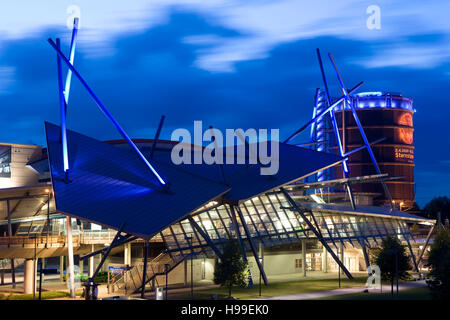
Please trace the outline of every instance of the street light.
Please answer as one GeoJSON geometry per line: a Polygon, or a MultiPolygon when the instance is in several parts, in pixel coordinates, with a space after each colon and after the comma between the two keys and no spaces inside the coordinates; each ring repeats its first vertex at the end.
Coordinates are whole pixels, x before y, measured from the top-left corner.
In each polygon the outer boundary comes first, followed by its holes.
{"type": "Polygon", "coordinates": [[[192,240],[192,236],[186,236],[185,238],[188,243],[188,245],[191,250],[191,279],[190,277],[191,283],[191,300],[195,299],[193,297],[193,257],[192,240]]]}
{"type": "MultiPolygon", "coordinates": [[[[261,284],[262,276],[261,270],[260,269],[259,276],[259,296],[261,296],[261,292],[262,288],[261,284]]],[[[260,265],[264,264],[263,263],[263,259],[261,258],[259,258],[260,265]]]]}
{"type": "MultiPolygon", "coordinates": [[[[398,250],[396,249],[392,249],[387,251],[389,252],[388,253],[392,255],[395,255],[395,265],[396,283],[396,292],[398,298],[399,290],[399,281],[398,264],[398,250]]],[[[391,288],[391,296],[393,296],[393,288],[391,288]]]]}
{"type": "MultiPolygon", "coordinates": [[[[341,276],[340,278],[341,272],[340,273],[341,269],[341,268],[339,264],[338,265],[338,276],[339,288],[341,288],[341,276]]],[[[341,249],[337,248],[337,252],[338,258],[339,259],[340,254],[340,250],[341,249]]]]}
{"type": "Polygon", "coordinates": [[[38,300],[41,300],[42,286],[42,276],[43,272],[42,267],[42,258],[38,261],[40,262],[39,265],[39,291],[38,300]]]}

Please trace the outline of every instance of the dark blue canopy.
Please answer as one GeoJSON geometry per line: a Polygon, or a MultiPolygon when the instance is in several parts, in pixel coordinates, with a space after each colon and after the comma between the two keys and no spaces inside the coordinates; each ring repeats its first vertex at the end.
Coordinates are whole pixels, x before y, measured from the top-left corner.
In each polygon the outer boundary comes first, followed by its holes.
{"type": "Polygon", "coordinates": [[[284,144],[279,144],[279,172],[272,176],[260,175],[260,165],[235,164],[215,165],[200,164],[192,165],[186,164],[176,165],[172,162],[168,151],[157,151],[150,161],[169,186],[168,190],[162,190],[144,162],[132,150],[102,142],[78,133],[68,130],[67,134],[69,161],[69,183],[64,182],[62,147],[60,139],[61,131],[59,126],[45,122],[48,151],[48,156],[57,210],[71,216],[117,229],[125,222],[124,231],[141,237],[148,238],[211,201],[220,199],[237,201],[244,200],[305,177],[323,168],[342,162],[342,157],[284,144]],[[225,175],[225,180],[222,174],[222,168],[225,175]]]}

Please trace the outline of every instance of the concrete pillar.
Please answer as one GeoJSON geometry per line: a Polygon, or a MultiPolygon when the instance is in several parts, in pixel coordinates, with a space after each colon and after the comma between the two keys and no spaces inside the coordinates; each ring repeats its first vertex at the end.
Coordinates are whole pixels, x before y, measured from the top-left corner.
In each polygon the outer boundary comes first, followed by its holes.
{"type": "Polygon", "coordinates": [[[323,246],[322,259],[322,271],[325,273],[329,272],[328,271],[328,267],[327,263],[328,261],[327,257],[328,253],[327,250],[325,246],[323,246]]]}
{"type": "Polygon", "coordinates": [[[60,281],[63,281],[64,279],[64,256],[60,256],[60,281]]]}
{"type": "Polygon", "coordinates": [[[302,262],[303,276],[306,277],[306,240],[302,240],[302,262]]]}
{"type": "MultiPolygon", "coordinates": [[[[37,274],[38,268],[38,262],[39,258],[36,258],[34,261],[33,278],[33,293],[35,293],[37,292],[38,284],[38,278],[37,274]]],[[[33,300],[35,297],[36,296],[33,296],[33,300]]]]}
{"type": "Polygon", "coordinates": [[[68,269],[68,273],[69,277],[68,277],[70,296],[71,298],[75,298],[75,291],[74,270],[74,262],[73,249],[72,234],[71,219],[68,215],[66,218],[67,224],[67,236],[68,256],[68,260],[69,264],[68,269]]]}
{"type": "Polygon", "coordinates": [[[67,283],[68,279],[68,256],[65,256],[64,259],[64,268],[65,272],[64,281],[66,281],[67,283]]]}
{"type": "MultiPolygon", "coordinates": [[[[94,273],[94,256],[90,256],[92,257],[89,257],[89,277],[92,277],[94,273]]],[[[96,245],[92,244],[91,252],[94,252],[95,250],[95,246],[96,245]]]]}
{"type": "Polygon", "coordinates": [[[27,294],[31,294],[33,293],[34,273],[34,260],[32,259],[26,259],[24,265],[24,293],[27,294]]]}
{"type": "Polygon", "coordinates": [[[129,265],[131,265],[131,242],[127,242],[129,243],[124,244],[124,264],[129,265]]]}

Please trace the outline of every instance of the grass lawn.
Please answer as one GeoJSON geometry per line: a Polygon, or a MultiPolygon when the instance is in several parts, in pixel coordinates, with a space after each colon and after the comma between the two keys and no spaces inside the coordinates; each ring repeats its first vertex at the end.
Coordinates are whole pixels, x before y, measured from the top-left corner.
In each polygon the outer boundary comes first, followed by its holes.
{"type": "Polygon", "coordinates": [[[394,288],[394,297],[391,296],[390,287],[386,292],[380,293],[374,293],[376,292],[368,293],[360,293],[341,295],[315,299],[316,300],[430,300],[432,299],[429,288],[425,286],[417,288],[407,289],[399,291],[399,295],[397,299],[394,288]]]}
{"type": "MultiPolygon", "coordinates": [[[[261,298],[293,294],[302,293],[306,293],[320,291],[336,289],[338,288],[338,279],[318,279],[314,280],[309,280],[286,282],[282,282],[270,283],[268,286],[262,285],[262,294],[261,298]]],[[[211,299],[212,294],[216,294],[218,299],[223,299],[228,297],[228,288],[221,287],[221,288],[208,289],[204,290],[194,290],[194,299],[211,299]]],[[[232,292],[232,296],[239,299],[248,299],[259,298],[259,284],[255,282],[255,287],[252,289],[233,287],[232,292]]],[[[368,277],[356,277],[352,280],[346,279],[341,279],[341,288],[346,288],[364,285],[368,277]]],[[[190,293],[189,291],[178,294],[171,294],[169,290],[169,298],[174,299],[181,299],[190,298],[190,293]]]]}
{"type": "MultiPolygon", "coordinates": [[[[69,297],[69,292],[59,291],[43,291],[41,294],[41,299],[44,300],[51,299],[55,299],[69,297]]],[[[33,294],[19,294],[12,293],[8,294],[0,294],[0,300],[33,300],[33,294]]],[[[80,296],[82,291],[78,290],[76,292],[76,296],[80,296]]],[[[35,298],[35,300],[38,300],[38,293],[36,293],[35,298]]]]}
{"type": "MultiPolygon", "coordinates": [[[[33,300],[33,294],[3,294],[0,296],[0,300],[33,300]]],[[[41,297],[43,299],[54,299],[59,298],[66,297],[70,296],[68,292],[56,291],[49,291],[45,292],[42,292],[41,297]]],[[[38,293],[36,293],[35,298],[37,301],[38,297],[38,293]]]]}

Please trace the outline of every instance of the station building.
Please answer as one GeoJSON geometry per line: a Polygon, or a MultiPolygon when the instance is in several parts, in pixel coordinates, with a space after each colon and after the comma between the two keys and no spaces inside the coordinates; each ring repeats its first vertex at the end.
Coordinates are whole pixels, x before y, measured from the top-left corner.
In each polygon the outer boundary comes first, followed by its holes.
{"type": "MultiPolygon", "coordinates": [[[[23,269],[23,289],[28,293],[36,289],[37,261],[56,265],[63,279],[68,259],[68,223],[70,227],[75,263],[80,274],[92,275],[100,262],[99,254],[80,261],[78,257],[111,247],[102,270],[114,270],[115,266],[130,266],[116,274],[111,274],[110,290],[129,294],[139,291],[143,285],[156,286],[163,284],[167,274],[170,284],[189,285],[192,259],[194,283],[208,283],[212,282],[215,262],[220,258],[224,243],[231,238],[239,240],[254,282],[261,273],[265,284],[273,277],[288,275],[308,276],[313,272],[319,274],[334,273],[339,269],[348,277],[367,271],[371,248],[376,248],[387,235],[396,236],[409,248],[412,264],[416,270],[421,266],[417,258],[424,249],[411,231],[412,226],[430,227],[435,222],[415,215],[381,206],[358,205],[355,210],[347,202],[327,202],[316,193],[310,195],[307,190],[344,185],[344,179],[305,183],[305,179],[320,171],[339,166],[343,160],[340,156],[280,143],[280,171],[274,176],[266,177],[259,175],[259,165],[174,165],[170,160],[170,153],[175,143],[170,141],[134,140],[137,146],[168,183],[168,187],[161,189],[146,167],[123,140],[104,142],[68,130],[70,173],[67,181],[64,176],[59,126],[46,123],[47,147],[29,145],[1,144],[0,211],[0,267],[12,276],[23,269]],[[118,230],[124,240],[116,243],[118,230]]],[[[353,184],[377,181],[383,177],[373,175],[351,178],[353,184]]]]}

